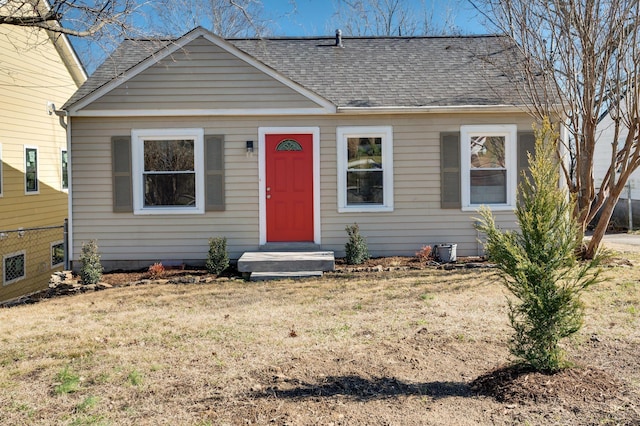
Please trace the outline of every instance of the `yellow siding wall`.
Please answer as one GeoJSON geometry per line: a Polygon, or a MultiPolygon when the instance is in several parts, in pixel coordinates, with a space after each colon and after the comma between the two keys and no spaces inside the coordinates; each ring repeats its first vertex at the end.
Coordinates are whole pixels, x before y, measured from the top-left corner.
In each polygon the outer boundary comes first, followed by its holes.
{"type": "MultiPolygon", "coordinates": [[[[357,222],[374,256],[397,254],[412,255],[424,244],[457,243],[459,255],[476,255],[479,250],[472,212],[440,208],[440,132],[459,131],[462,124],[517,124],[520,131],[531,131],[531,119],[524,114],[506,116],[497,114],[415,114],[411,115],[378,115],[369,117],[341,115],[289,118],[259,117],[94,118],[75,117],[72,121],[73,179],[73,258],[77,259],[83,241],[97,239],[105,264],[126,265],[120,261],[137,258],[148,264],[167,259],[185,260],[206,258],[208,237],[227,236],[231,258],[238,258],[242,251],[257,249],[259,244],[258,155],[246,156],[245,140],[258,141],[258,127],[316,126],[320,128],[320,165],[321,241],[323,249],[335,250],[337,255],[343,255],[346,238],[345,226],[357,222]],[[206,134],[224,134],[225,138],[226,211],[194,215],[135,216],[131,213],[112,213],[111,136],[130,134],[131,128],[204,128],[206,134]],[[388,213],[337,213],[336,126],[393,126],[394,184],[395,209],[388,213]]],[[[513,228],[516,222],[512,213],[498,213],[498,220],[505,228],[513,228]]]]}
{"type": "MultiPolygon", "coordinates": [[[[66,148],[66,132],[60,125],[58,117],[47,113],[47,102],[53,102],[58,108],[70,97],[77,87],[51,41],[44,32],[2,25],[0,31],[0,154],[2,162],[2,195],[0,199],[0,231],[57,225],[61,225],[67,216],[68,206],[67,193],[61,189],[61,151],[66,148]],[[38,148],[38,162],[39,194],[25,195],[25,146],[38,148]]],[[[4,286],[0,276],[0,301],[46,287],[48,279],[43,283],[42,277],[36,280],[31,279],[32,273],[28,273],[26,279],[4,286]]],[[[40,271],[49,276],[52,268],[43,266],[50,261],[49,241],[38,241],[38,245],[46,245],[46,250],[27,249],[27,271],[40,271]]],[[[0,256],[14,251],[15,244],[9,244],[10,237],[0,241],[0,256]]],[[[61,231],[59,236],[51,237],[57,240],[62,239],[61,231]]]]}

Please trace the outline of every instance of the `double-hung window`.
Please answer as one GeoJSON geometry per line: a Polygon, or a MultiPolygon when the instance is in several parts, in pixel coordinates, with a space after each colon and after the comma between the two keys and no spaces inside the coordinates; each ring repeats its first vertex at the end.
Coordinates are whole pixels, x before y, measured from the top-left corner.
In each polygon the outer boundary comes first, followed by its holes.
{"type": "Polygon", "coordinates": [[[35,194],[39,192],[38,171],[38,149],[34,147],[25,147],[25,192],[28,194],[35,194]]]}
{"type": "Polygon", "coordinates": [[[517,178],[517,159],[516,155],[517,127],[513,125],[473,125],[461,127],[461,160],[462,182],[462,208],[475,208],[484,204],[496,209],[504,208],[509,209],[515,207],[517,178]]]}
{"type": "Polygon", "coordinates": [[[392,128],[388,126],[376,127],[338,127],[337,132],[338,168],[338,212],[393,211],[393,153],[392,128]]]}
{"type": "Polygon", "coordinates": [[[203,129],[143,129],[132,131],[132,141],[133,197],[135,214],[195,214],[204,213],[204,174],[203,129]]]}

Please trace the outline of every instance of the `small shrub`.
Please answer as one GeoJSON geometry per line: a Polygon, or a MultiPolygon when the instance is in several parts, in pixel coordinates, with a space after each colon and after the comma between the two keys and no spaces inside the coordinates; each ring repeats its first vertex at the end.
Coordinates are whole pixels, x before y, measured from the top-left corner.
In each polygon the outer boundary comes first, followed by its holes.
{"type": "Polygon", "coordinates": [[[160,263],[158,262],[150,266],[148,270],[148,274],[150,279],[156,279],[160,278],[164,276],[166,271],[164,266],[160,263]]]}
{"type": "Polygon", "coordinates": [[[360,264],[370,258],[366,240],[359,232],[359,226],[355,223],[352,225],[348,225],[345,229],[348,235],[348,241],[345,246],[346,262],[351,265],[360,264]]]}
{"type": "Polygon", "coordinates": [[[424,245],[421,249],[417,251],[415,255],[418,259],[420,262],[425,263],[429,261],[434,259],[432,246],[428,245],[424,245]]]}
{"type": "Polygon", "coordinates": [[[79,260],[82,264],[80,271],[81,280],[83,284],[95,284],[99,282],[102,276],[103,269],[100,261],[100,257],[96,240],[92,240],[87,243],[82,243],[82,249],[79,260]]]}
{"type": "Polygon", "coordinates": [[[225,237],[217,237],[209,239],[209,246],[208,257],[206,263],[206,267],[209,273],[220,275],[229,265],[229,259],[227,251],[227,241],[225,237]]]}
{"type": "Polygon", "coordinates": [[[511,353],[537,371],[554,372],[569,365],[559,341],[574,334],[583,326],[584,306],[579,297],[589,287],[597,282],[600,271],[598,266],[603,257],[599,252],[590,262],[580,262],[575,258],[581,243],[578,239],[578,225],[571,213],[575,208],[575,201],[558,184],[560,173],[555,151],[556,131],[546,119],[541,128],[536,130],[535,157],[530,157],[529,176],[525,175],[519,189],[516,215],[520,230],[504,232],[497,227],[493,214],[486,206],[482,208],[478,229],[487,235],[485,246],[491,260],[495,262],[504,285],[514,298],[508,298],[509,320],[514,332],[510,344],[511,353]]]}

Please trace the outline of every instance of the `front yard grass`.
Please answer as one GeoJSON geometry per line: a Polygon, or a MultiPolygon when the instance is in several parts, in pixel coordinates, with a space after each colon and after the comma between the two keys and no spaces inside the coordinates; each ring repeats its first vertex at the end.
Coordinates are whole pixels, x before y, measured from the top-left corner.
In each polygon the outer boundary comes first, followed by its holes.
{"type": "MultiPolygon", "coordinates": [[[[0,309],[0,416],[5,424],[335,424],[376,424],[409,425],[436,424],[640,424],[640,313],[640,266],[607,268],[606,281],[590,290],[584,299],[587,307],[585,328],[564,344],[572,360],[586,373],[594,370],[618,386],[615,392],[605,387],[601,397],[580,398],[580,389],[550,393],[554,398],[500,400],[480,394],[470,386],[475,378],[509,363],[506,294],[492,269],[434,269],[382,272],[335,273],[308,280],[267,282],[216,281],[209,284],[148,284],[44,300],[37,304],[0,309]]],[[[639,259],[628,253],[623,255],[638,264],[639,259]]]]}

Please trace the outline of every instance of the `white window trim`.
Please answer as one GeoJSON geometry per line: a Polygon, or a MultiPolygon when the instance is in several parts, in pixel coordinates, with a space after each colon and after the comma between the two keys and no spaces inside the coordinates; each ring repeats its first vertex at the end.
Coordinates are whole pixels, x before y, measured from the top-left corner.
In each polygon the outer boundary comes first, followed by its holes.
{"type": "Polygon", "coordinates": [[[24,191],[25,195],[36,195],[40,193],[40,162],[39,147],[35,146],[24,145],[23,154],[24,152],[24,191]],[[27,191],[27,149],[34,149],[36,152],[36,177],[37,191],[27,191]]]}
{"type": "Polygon", "coordinates": [[[50,257],[51,269],[53,269],[64,265],[64,258],[60,263],[56,264],[53,264],[53,250],[54,246],[58,245],[63,244],[63,250],[64,248],[64,241],[62,240],[58,240],[60,241],[55,241],[50,243],[50,257]]]}
{"type": "Polygon", "coordinates": [[[70,182],[69,181],[69,154],[67,149],[63,147],[60,151],[60,174],[60,185],[61,191],[68,193],[69,189],[68,187],[70,182]],[[63,185],[64,178],[63,180],[64,175],[63,170],[62,156],[65,151],[67,154],[67,181],[68,185],[65,189],[63,185]]]}
{"type": "Polygon", "coordinates": [[[205,168],[204,161],[204,128],[173,128],[171,129],[135,129],[131,130],[132,152],[132,175],[133,193],[134,215],[187,214],[204,214],[205,208],[204,173],[205,168]],[[147,139],[161,140],[194,139],[194,169],[196,177],[196,207],[144,207],[144,192],[142,175],[144,164],[144,146],[143,141],[147,139]]]}
{"type": "Polygon", "coordinates": [[[507,201],[503,204],[492,204],[486,205],[495,211],[506,210],[513,210],[516,205],[517,179],[517,125],[462,125],[461,130],[461,198],[463,211],[477,211],[481,206],[481,204],[471,204],[470,199],[470,178],[471,166],[470,161],[471,151],[469,141],[471,137],[478,136],[505,136],[506,183],[506,193],[507,201]]]}
{"type": "Polygon", "coordinates": [[[394,211],[393,164],[393,126],[349,126],[347,127],[337,127],[337,155],[338,213],[363,212],[390,212],[394,211]],[[347,140],[350,137],[378,137],[382,138],[382,158],[383,180],[383,194],[384,204],[380,205],[357,205],[351,206],[347,205],[347,167],[348,163],[347,140]]]}
{"type": "Polygon", "coordinates": [[[22,250],[20,251],[3,255],[2,263],[3,275],[3,286],[9,285],[24,279],[26,278],[27,260],[26,254],[26,250],[22,250]],[[23,271],[23,275],[19,277],[9,281],[6,280],[6,260],[9,258],[18,256],[20,255],[24,255],[23,271]]]}

